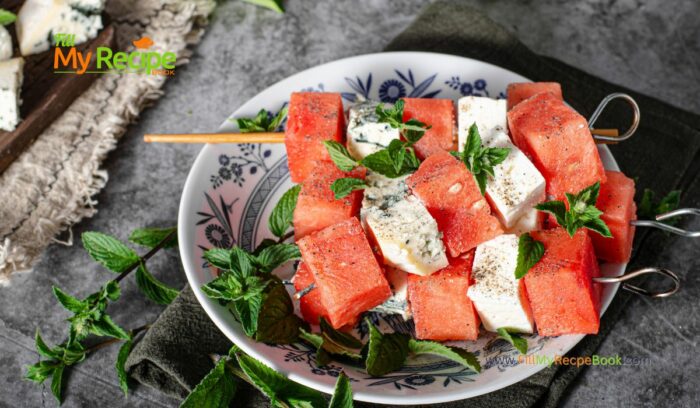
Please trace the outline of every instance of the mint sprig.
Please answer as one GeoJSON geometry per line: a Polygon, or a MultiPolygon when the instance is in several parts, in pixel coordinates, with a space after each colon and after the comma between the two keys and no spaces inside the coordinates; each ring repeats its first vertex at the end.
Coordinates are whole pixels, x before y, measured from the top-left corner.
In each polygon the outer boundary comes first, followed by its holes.
{"type": "Polygon", "coordinates": [[[245,2],[262,7],[267,8],[281,14],[285,12],[283,5],[282,0],[242,0],[245,2]]]}
{"type": "Polygon", "coordinates": [[[498,328],[497,332],[500,337],[508,342],[516,348],[523,355],[527,354],[528,349],[528,345],[527,340],[520,336],[516,330],[509,328],[498,328]]]}
{"type": "Polygon", "coordinates": [[[16,21],[17,18],[16,14],[13,13],[5,9],[0,8],[0,25],[4,26],[12,23],[16,21]]]}
{"type": "Polygon", "coordinates": [[[605,237],[613,237],[605,222],[599,218],[604,213],[595,207],[600,189],[600,183],[597,182],[592,185],[585,188],[576,194],[566,193],[566,198],[568,205],[568,211],[567,206],[564,202],[556,200],[542,203],[535,206],[536,210],[547,212],[555,216],[557,223],[564,228],[572,238],[576,231],[581,228],[586,228],[596,232],[605,237]]]}
{"type": "Polygon", "coordinates": [[[236,391],[238,387],[232,372],[228,366],[228,362],[226,358],[222,358],[217,362],[215,366],[196,386],[181,404],[179,408],[196,408],[205,407],[216,408],[218,407],[225,408],[229,407],[235,396],[236,391]]]}
{"type": "Polygon", "coordinates": [[[469,129],[467,140],[461,152],[452,152],[453,155],[463,162],[472,174],[483,196],[485,194],[488,176],[495,177],[493,168],[504,161],[510,152],[510,148],[483,147],[482,140],[477,126],[475,122],[469,129]]]}
{"type": "Polygon", "coordinates": [[[238,126],[241,133],[264,132],[273,132],[278,130],[286,117],[288,112],[288,107],[284,106],[278,113],[274,115],[269,111],[262,108],[254,118],[240,118],[232,119],[238,126]]]}
{"type": "Polygon", "coordinates": [[[171,227],[169,228],[140,228],[133,231],[129,237],[129,241],[135,244],[149,248],[154,248],[167,238],[168,238],[162,246],[164,248],[173,248],[178,246],[178,242],[176,232],[176,227],[171,227]]]}
{"type": "Polygon", "coordinates": [[[519,237],[518,246],[518,252],[515,272],[514,273],[516,279],[520,279],[525,276],[530,269],[541,259],[544,254],[545,249],[543,243],[532,238],[529,233],[524,233],[519,237]]]}
{"type": "Polygon", "coordinates": [[[356,178],[348,177],[346,178],[340,178],[336,180],[332,183],[330,187],[334,194],[335,199],[341,199],[347,196],[354,191],[364,189],[368,187],[364,180],[356,178]]]}
{"type": "Polygon", "coordinates": [[[286,232],[292,224],[294,211],[297,203],[299,194],[301,190],[301,185],[296,185],[284,193],[274,208],[268,221],[268,227],[273,234],[280,239],[284,239],[286,232]]]}
{"type": "MultiPolygon", "coordinates": [[[[645,189],[640,202],[638,210],[638,215],[643,219],[654,219],[658,215],[666,213],[677,209],[680,203],[681,190],[674,190],[670,192],[665,196],[660,199],[656,200],[656,193],[650,189],[645,189]]],[[[678,222],[678,218],[673,218],[661,221],[667,224],[672,225],[678,222]]]]}
{"type": "Polygon", "coordinates": [[[476,372],[481,372],[481,366],[476,356],[476,355],[458,347],[448,346],[437,342],[421,340],[410,339],[408,344],[410,352],[415,355],[428,354],[438,355],[458,363],[471,369],[476,372]]]}

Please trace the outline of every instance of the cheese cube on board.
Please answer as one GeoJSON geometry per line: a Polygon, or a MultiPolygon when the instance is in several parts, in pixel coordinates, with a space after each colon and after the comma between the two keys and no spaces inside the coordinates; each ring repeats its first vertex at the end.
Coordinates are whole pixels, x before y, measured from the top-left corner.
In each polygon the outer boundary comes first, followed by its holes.
{"type": "Polygon", "coordinates": [[[364,101],[350,108],[349,113],[347,131],[347,148],[349,152],[355,159],[359,160],[386,147],[395,139],[399,139],[399,131],[386,123],[379,123],[375,110],[379,103],[371,101],[364,101]]]}
{"type": "Polygon", "coordinates": [[[20,57],[0,62],[0,129],[13,132],[20,120],[20,116],[19,107],[21,103],[20,95],[23,76],[23,70],[24,60],[20,57]]]}
{"type": "Polygon", "coordinates": [[[365,189],[365,195],[361,212],[361,218],[369,236],[374,239],[381,250],[385,264],[413,274],[422,275],[429,275],[447,266],[448,262],[438,225],[426,208],[416,197],[407,193],[405,178],[390,179],[376,174],[369,174],[366,179],[369,188],[365,189]]]}
{"type": "Polygon", "coordinates": [[[103,27],[101,15],[105,0],[27,0],[18,12],[16,26],[20,52],[25,56],[42,52],[48,50],[53,43],[53,34],[65,34],[74,35],[74,40],[76,45],[87,41],[96,37],[99,31],[103,27]]]}
{"type": "Polygon", "coordinates": [[[533,317],[524,290],[524,284],[515,278],[514,273],[517,265],[518,247],[518,239],[516,235],[509,234],[499,236],[478,246],[475,253],[471,277],[474,283],[468,287],[468,295],[476,309],[486,330],[495,332],[499,328],[506,327],[514,329],[520,332],[533,333],[533,317]]]}
{"type": "Polygon", "coordinates": [[[530,210],[537,204],[545,199],[546,182],[544,178],[533,164],[510,140],[506,133],[498,131],[481,140],[484,146],[510,149],[509,153],[505,160],[494,167],[494,177],[489,176],[486,187],[486,195],[493,208],[506,228],[511,228],[530,210]]]}
{"type": "Polygon", "coordinates": [[[4,26],[0,26],[0,61],[4,61],[10,59],[12,56],[13,51],[12,40],[11,36],[7,30],[4,26]]]}
{"type": "Polygon", "coordinates": [[[486,97],[466,96],[458,100],[458,151],[462,151],[467,140],[469,128],[476,122],[482,140],[490,138],[493,133],[498,132],[507,132],[507,108],[506,101],[502,99],[494,99],[486,97]]]}
{"type": "Polygon", "coordinates": [[[409,320],[411,316],[410,309],[408,305],[407,295],[408,275],[405,271],[390,267],[385,268],[387,281],[388,281],[392,291],[392,296],[380,305],[372,309],[372,311],[387,314],[395,314],[399,315],[405,320],[409,320]]]}

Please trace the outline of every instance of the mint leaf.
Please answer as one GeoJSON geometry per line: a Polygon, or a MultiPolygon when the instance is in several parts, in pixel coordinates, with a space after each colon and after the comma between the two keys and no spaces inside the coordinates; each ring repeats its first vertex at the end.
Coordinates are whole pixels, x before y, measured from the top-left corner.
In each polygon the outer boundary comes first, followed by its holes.
{"type": "Polygon", "coordinates": [[[461,348],[448,346],[437,342],[410,339],[408,345],[410,352],[416,355],[423,354],[431,354],[438,355],[458,363],[467,367],[478,373],[481,369],[480,363],[475,355],[461,348]]]}
{"type": "Polygon", "coordinates": [[[252,276],[255,272],[254,260],[251,254],[250,254],[238,246],[231,248],[230,253],[230,271],[234,273],[237,276],[245,278],[252,276]]]}
{"type": "Polygon", "coordinates": [[[525,233],[519,236],[517,262],[515,272],[515,278],[520,279],[539,261],[544,254],[545,249],[543,243],[532,238],[529,233],[525,233]]]}
{"type": "Polygon", "coordinates": [[[308,407],[317,408],[326,407],[326,401],[321,393],[312,389],[296,383],[288,379],[262,363],[243,353],[236,353],[236,357],[240,367],[258,389],[271,399],[273,405],[287,404],[292,407],[308,407]]]}
{"type": "Polygon", "coordinates": [[[322,317],[320,319],[320,324],[322,343],[320,347],[325,352],[329,354],[345,357],[358,361],[362,359],[359,349],[363,347],[363,344],[357,339],[351,335],[335,329],[322,317]]]}
{"type": "Polygon", "coordinates": [[[332,397],[328,408],[353,408],[353,398],[352,391],[349,379],[345,373],[341,372],[336,383],[332,397]]]}
{"type": "Polygon", "coordinates": [[[365,361],[367,373],[375,377],[381,376],[401,368],[404,364],[408,355],[409,349],[409,337],[401,333],[382,334],[368,319],[367,324],[369,328],[369,342],[367,348],[367,356],[365,361]]]}
{"type": "Polygon", "coordinates": [[[217,363],[213,369],[206,375],[181,404],[179,408],[198,408],[202,407],[213,408],[228,408],[233,400],[237,388],[235,380],[226,367],[227,362],[227,358],[222,358],[217,363]]]}
{"type": "Polygon", "coordinates": [[[251,4],[270,9],[279,13],[284,13],[285,11],[281,0],[242,0],[251,4]]]}
{"type": "Polygon", "coordinates": [[[298,339],[300,328],[304,327],[308,327],[305,322],[294,313],[294,305],[284,285],[279,278],[273,277],[267,286],[262,305],[259,313],[255,338],[257,341],[276,344],[287,344],[295,342],[298,339]]]}
{"type": "Polygon", "coordinates": [[[469,127],[467,139],[463,148],[461,155],[457,156],[466,166],[473,176],[483,196],[485,194],[488,176],[494,177],[494,171],[493,167],[503,162],[507,157],[510,151],[508,148],[489,148],[483,146],[481,137],[476,122],[469,127]]]}
{"type": "Polygon", "coordinates": [[[0,8],[0,25],[4,26],[12,23],[16,21],[17,16],[13,13],[5,9],[0,8]]]}
{"type": "Polygon", "coordinates": [[[56,361],[48,361],[44,360],[32,365],[27,367],[27,371],[25,377],[27,379],[39,383],[43,383],[47,378],[51,376],[57,367],[61,365],[61,363],[56,361]]]}
{"type": "Polygon", "coordinates": [[[523,355],[527,354],[528,346],[527,340],[523,338],[515,331],[511,329],[507,328],[498,328],[497,332],[499,336],[510,343],[523,355]]]}
{"type": "Polygon", "coordinates": [[[133,345],[133,341],[131,339],[124,342],[121,347],[120,347],[115,365],[120,386],[125,396],[128,394],[128,375],[125,368],[125,364],[128,357],[131,351],[133,345]]]}
{"type": "Polygon", "coordinates": [[[59,405],[62,403],[63,373],[66,366],[60,365],[54,369],[52,375],[51,390],[59,405]]]}
{"type": "Polygon", "coordinates": [[[149,248],[153,248],[160,244],[164,239],[168,238],[168,241],[163,246],[163,248],[170,248],[177,247],[178,243],[176,231],[177,231],[177,227],[172,227],[168,228],[142,228],[134,230],[130,236],[129,241],[135,244],[149,248]]]}
{"type": "Polygon", "coordinates": [[[395,128],[400,128],[403,123],[403,112],[405,103],[403,99],[399,99],[394,105],[388,108],[384,106],[384,104],[380,103],[376,106],[375,111],[378,118],[378,122],[382,123],[386,123],[395,128]]]}
{"type": "Polygon", "coordinates": [[[281,243],[277,244],[271,245],[263,249],[256,257],[259,271],[265,273],[269,273],[286,262],[292,260],[301,259],[301,255],[297,245],[281,243]]]}
{"type": "Polygon", "coordinates": [[[53,285],[52,288],[54,295],[62,306],[69,311],[74,313],[78,313],[82,311],[87,305],[82,301],[72,296],[65,293],[59,288],[53,285]]]}
{"type": "Polygon", "coordinates": [[[208,263],[213,266],[221,270],[230,270],[231,266],[230,259],[230,251],[225,249],[218,248],[214,248],[206,251],[203,256],[208,263]]]}
{"type": "MultiPolygon", "coordinates": [[[[654,219],[658,215],[666,213],[677,209],[680,203],[681,190],[674,190],[664,197],[657,201],[655,198],[656,194],[651,189],[645,189],[637,211],[641,219],[654,219]]],[[[678,220],[677,218],[671,218],[659,222],[661,222],[671,225],[677,224],[678,220]]]]}
{"type": "Polygon", "coordinates": [[[113,322],[111,318],[107,315],[103,314],[100,319],[94,322],[90,331],[92,333],[99,336],[105,336],[127,340],[131,338],[126,331],[113,322]]]}
{"type": "Polygon", "coordinates": [[[390,142],[389,146],[365,157],[361,162],[362,165],[375,172],[390,178],[396,178],[413,172],[418,169],[420,162],[415,155],[413,148],[403,141],[395,139],[390,142]]]}
{"type": "Polygon", "coordinates": [[[549,213],[553,215],[560,226],[566,225],[565,217],[567,212],[565,203],[561,201],[550,201],[548,202],[544,202],[536,205],[534,208],[540,211],[549,213]]]}
{"type": "Polygon", "coordinates": [[[353,170],[358,164],[358,163],[350,154],[344,145],[336,141],[331,140],[327,140],[323,142],[328,152],[331,159],[338,168],[339,169],[346,172],[353,170]]]}
{"type": "Polygon", "coordinates": [[[604,213],[595,207],[601,184],[597,182],[592,185],[585,188],[576,194],[567,193],[565,194],[568,206],[563,202],[558,200],[542,203],[535,206],[536,209],[542,211],[550,213],[555,216],[557,223],[566,230],[569,235],[573,237],[576,231],[581,228],[586,228],[596,232],[605,237],[611,237],[612,235],[604,221],[599,218],[604,213]]]}
{"type": "Polygon", "coordinates": [[[51,349],[43,340],[40,335],[38,329],[35,334],[35,346],[38,353],[42,356],[51,359],[56,359],[60,358],[59,353],[51,349]]]}
{"type": "Polygon", "coordinates": [[[324,340],[322,336],[314,333],[307,332],[304,328],[300,328],[299,338],[304,341],[316,348],[316,355],[315,357],[316,365],[320,367],[326,365],[331,362],[331,356],[327,351],[323,349],[324,340]]]}
{"type": "Polygon", "coordinates": [[[293,219],[293,215],[301,188],[301,185],[296,185],[284,193],[274,208],[271,214],[268,222],[268,226],[273,235],[279,238],[283,237],[286,232],[292,224],[293,219]]]}
{"type": "Polygon", "coordinates": [[[361,190],[367,188],[367,186],[364,180],[356,178],[339,178],[332,183],[330,188],[334,193],[335,199],[341,199],[347,196],[352,192],[356,190],[361,190]]]}
{"type": "Polygon", "coordinates": [[[247,298],[233,301],[234,308],[239,319],[242,327],[245,333],[248,337],[253,337],[257,331],[258,327],[258,319],[263,300],[263,296],[262,293],[254,293],[250,294],[247,294],[247,298]]]}
{"type": "Polygon", "coordinates": [[[168,305],[176,298],[179,293],[180,292],[166,285],[158,280],[147,270],[146,265],[142,262],[138,267],[136,273],[136,282],[138,287],[149,299],[158,304],[164,305],[168,305]]]}
{"type": "Polygon", "coordinates": [[[91,257],[96,261],[108,269],[116,273],[124,272],[128,269],[140,259],[138,255],[131,249],[118,240],[110,236],[97,232],[86,232],[82,234],[83,246],[91,257]]]}
{"type": "Polygon", "coordinates": [[[254,118],[239,118],[232,120],[237,123],[238,126],[241,133],[262,132],[274,132],[279,128],[287,114],[288,110],[287,106],[284,106],[277,114],[273,116],[272,113],[264,109],[261,109],[254,118]]]}

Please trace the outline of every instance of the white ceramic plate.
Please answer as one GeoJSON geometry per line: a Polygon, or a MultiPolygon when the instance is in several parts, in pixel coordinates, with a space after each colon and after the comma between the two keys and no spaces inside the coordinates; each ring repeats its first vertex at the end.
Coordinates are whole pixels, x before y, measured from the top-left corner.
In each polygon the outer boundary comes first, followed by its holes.
{"type": "MultiPolygon", "coordinates": [[[[341,369],[351,377],[356,400],[396,405],[437,403],[468,398],[497,390],[527,378],[546,366],[518,363],[518,353],[510,345],[485,332],[478,341],[461,344],[478,355],[484,370],[478,374],[439,357],[422,357],[410,360],[402,370],[378,378],[370,377],[361,368],[336,363],[323,367],[316,367],[314,352],[304,345],[271,346],[255,342],[247,338],[229,311],[204,295],[200,287],[215,277],[201,256],[205,249],[235,245],[250,249],[271,235],[267,228],[268,215],[280,197],[292,184],[289,178],[284,145],[207,145],[202,149],[188,176],[181,200],[178,224],[181,257],[189,282],[201,304],[220,330],[246,352],[300,383],[330,394],[341,369]]],[[[364,55],[340,60],[306,70],[277,83],[258,94],[234,112],[230,118],[254,116],[261,107],[276,112],[286,103],[294,90],[342,92],[344,104],[353,103],[356,93],[368,98],[392,102],[401,97],[432,97],[457,99],[465,95],[504,97],[507,83],[529,81],[517,74],[487,63],[460,57],[432,53],[399,52],[364,55]]],[[[584,336],[574,335],[546,338],[533,335],[528,338],[530,355],[549,356],[563,355],[578,343],[584,336]]],[[[389,330],[412,332],[412,322],[404,322],[398,317],[370,314],[374,321],[389,330]]],[[[618,284],[609,284],[602,291],[602,314],[607,308],[618,288],[618,284]]],[[[598,146],[605,168],[619,170],[616,162],[606,147],[598,146]]],[[[623,273],[625,264],[602,264],[603,276],[616,276],[623,273]]],[[[236,131],[235,123],[226,120],[219,131],[236,131]]],[[[294,270],[291,264],[278,273],[282,278],[289,278],[294,270]]],[[[361,327],[357,334],[366,336],[365,329],[361,327]]]]}

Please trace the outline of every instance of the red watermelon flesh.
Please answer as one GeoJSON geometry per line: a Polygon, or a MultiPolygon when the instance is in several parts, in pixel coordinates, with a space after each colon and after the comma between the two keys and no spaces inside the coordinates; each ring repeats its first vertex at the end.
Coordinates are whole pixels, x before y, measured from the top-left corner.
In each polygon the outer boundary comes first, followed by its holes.
{"type": "MultiPolygon", "coordinates": [[[[327,317],[328,313],[322,303],[320,291],[315,289],[310,291],[300,298],[300,310],[304,320],[311,324],[319,324],[319,317],[327,317]]],[[[299,266],[293,278],[294,289],[298,292],[315,283],[313,275],[309,268],[302,262],[299,266]]]]}
{"type": "Polygon", "coordinates": [[[547,183],[547,193],[558,199],[563,199],[566,193],[577,192],[597,182],[605,182],[605,174],[596,145],[590,133],[586,119],[564,104],[562,100],[550,93],[540,93],[520,103],[508,113],[508,121],[513,141],[532,161],[545,178],[547,183]]]}
{"type": "Polygon", "coordinates": [[[322,305],[326,308],[331,325],[336,328],[354,323],[360,314],[384,302],[392,293],[384,274],[372,251],[359,221],[355,216],[305,237],[297,242],[304,262],[312,272],[317,288],[320,293],[322,305]]]}
{"type": "Polygon", "coordinates": [[[452,100],[444,99],[412,98],[404,98],[405,105],[404,106],[403,120],[416,119],[432,127],[426,131],[423,136],[414,146],[418,158],[422,160],[435,153],[440,152],[454,150],[453,143],[453,135],[455,130],[454,107],[452,100]]]}
{"type": "Polygon", "coordinates": [[[596,233],[590,233],[597,257],[605,261],[626,263],[630,260],[635,229],[631,222],[636,219],[636,205],[634,201],[635,187],[634,181],[620,172],[614,171],[606,171],[607,181],[601,185],[599,196],[596,205],[599,210],[603,211],[601,218],[608,226],[613,236],[610,238],[606,238],[596,233]]]}
{"type": "Polygon", "coordinates": [[[600,293],[599,284],[592,283],[592,278],[601,275],[589,235],[585,229],[578,230],[571,238],[563,228],[550,229],[552,230],[530,232],[533,238],[544,243],[545,253],[538,263],[524,276],[525,287],[538,331],[541,336],[556,336],[566,334],[596,334],[599,328],[600,293]]]}
{"type": "Polygon", "coordinates": [[[332,162],[319,161],[302,185],[294,212],[293,220],[295,240],[299,240],[310,233],[317,231],[358,214],[362,199],[362,191],[355,191],[341,199],[335,199],[334,194],[330,187],[333,182],[339,178],[350,177],[364,179],[366,171],[363,167],[349,172],[340,171],[332,162]]]}
{"type": "Polygon", "coordinates": [[[415,195],[421,200],[436,221],[439,229],[443,234],[443,240],[451,255],[455,257],[504,232],[497,218],[493,216],[486,200],[482,195],[473,177],[464,164],[459,161],[446,152],[439,152],[428,157],[420,166],[418,170],[407,179],[407,184],[415,195]]]}
{"type": "Polygon", "coordinates": [[[467,296],[473,259],[473,251],[469,251],[465,257],[451,258],[449,266],[429,276],[408,275],[408,298],[415,325],[416,337],[420,339],[443,341],[452,340],[476,340],[479,332],[480,320],[471,301],[467,296]]]}
{"type": "Polygon", "coordinates": [[[292,93],[289,104],[287,124],[285,134],[285,144],[291,178],[295,183],[300,183],[310,174],[317,162],[331,160],[322,141],[327,140],[344,141],[344,117],[342,101],[340,94],[336,93],[304,92],[305,93],[292,93]]]}
{"type": "Polygon", "coordinates": [[[511,109],[521,102],[539,93],[546,92],[551,93],[560,99],[563,99],[561,87],[559,83],[553,82],[534,82],[529,83],[512,83],[507,86],[507,106],[509,111],[511,109]]]}

